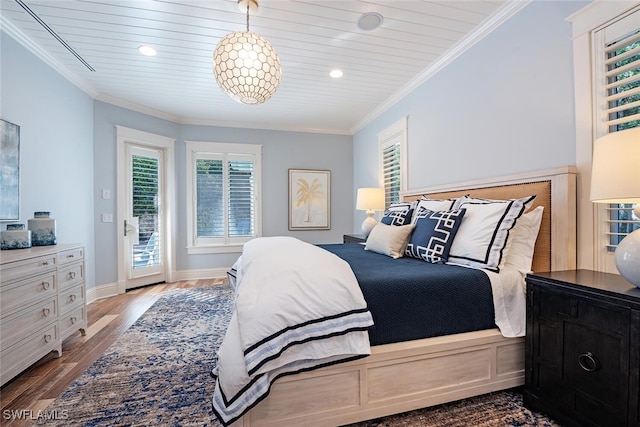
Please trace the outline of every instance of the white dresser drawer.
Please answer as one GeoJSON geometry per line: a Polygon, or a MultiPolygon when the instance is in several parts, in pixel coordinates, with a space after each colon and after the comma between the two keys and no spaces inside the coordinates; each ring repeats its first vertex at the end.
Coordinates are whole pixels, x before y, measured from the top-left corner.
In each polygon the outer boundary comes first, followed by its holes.
{"type": "Polygon", "coordinates": [[[24,308],[13,315],[4,317],[3,316],[0,329],[1,343],[2,352],[22,339],[48,324],[56,321],[58,314],[56,298],[52,298],[24,308]]]}
{"type": "Polygon", "coordinates": [[[13,282],[7,285],[3,284],[0,288],[0,310],[2,316],[9,315],[12,311],[33,303],[56,296],[57,292],[56,279],[56,273],[53,271],[46,274],[20,281],[13,282]]]}
{"type": "Polygon", "coordinates": [[[84,305],[85,298],[84,291],[84,284],[80,284],[71,288],[60,292],[58,301],[60,313],[64,313],[70,310],[79,305],[84,305]]]}
{"type": "Polygon", "coordinates": [[[43,273],[49,271],[55,271],[57,264],[57,258],[55,253],[52,254],[4,264],[0,265],[0,278],[3,284],[10,282],[14,279],[23,278],[43,273]]]}
{"type": "Polygon", "coordinates": [[[59,252],[58,255],[58,262],[60,266],[76,261],[80,261],[84,259],[84,249],[80,247],[75,248],[59,252]]]}
{"type": "Polygon", "coordinates": [[[61,291],[70,287],[76,284],[84,282],[84,263],[80,262],[80,263],[71,264],[63,268],[59,268],[58,273],[58,280],[59,288],[61,291]]]}
{"type": "Polygon", "coordinates": [[[71,311],[60,316],[60,320],[61,338],[64,339],[78,330],[86,328],[86,309],[84,305],[83,305],[71,311]]]}
{"type": "Polygon", "coordinates": [[[62,353],[62,340],[78,330],[84,335],[87,325],[84,249],[81,245],[74,243],[33,247],[25,249],[7,250],[0,252],[0,387],[53,350],[59,357],[62,353]]]}
{"type": "Polygon", "coordinates": [[[0,354],[0,359],[2,360],[0,381],[3,384],[10,379],[53,350],[61,351],[58,326],[58,321],[44,328],[25,338],[15,345],[7,349],[4,349],[0,354]]]}

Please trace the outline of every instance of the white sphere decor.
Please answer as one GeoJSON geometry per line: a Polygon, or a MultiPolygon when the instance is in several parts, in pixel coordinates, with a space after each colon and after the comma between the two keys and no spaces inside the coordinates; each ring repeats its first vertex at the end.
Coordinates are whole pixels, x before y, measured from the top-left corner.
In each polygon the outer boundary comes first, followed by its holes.
{"type": "Polygon", "coordinates": [[[640,288],[640,229],[634,231],[626,236],[622,240],[618,245],[615,252],[615,261],[617,269],[624,278],[636,286],[640,288]]]}
{"type": "Polygon", "coordinates": [[[281,81],[281,63],[276,51],[270,43],[263,37],[250,31],[232,32],[221,40],[214,51],[213,58],[214,72],[217,83],[230,97],[244,104],[260,104],[271,98],[277,90],[281,81]]]}

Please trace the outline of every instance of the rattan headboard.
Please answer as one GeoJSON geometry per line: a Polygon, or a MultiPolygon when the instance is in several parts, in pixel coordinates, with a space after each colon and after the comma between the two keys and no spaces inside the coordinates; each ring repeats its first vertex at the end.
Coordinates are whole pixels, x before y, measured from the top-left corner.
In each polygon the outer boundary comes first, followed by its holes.
{"type": "Polygon", "coordinates": [[[448,198],[459,197],[467,194],[473,197],[496,199],[520,198],[536,194],[532,209],[540,205],[544,207],[542,221],[535,247],[532,270],[538,272],[555,270],[574,269],[576,264],[576,215],[575,168],[567,167],[562,169],[501,178],[471,183],[465,183],[403,192],[403,200],[408,201],[417,200],[423,195],[433,198],[448,198]]]}

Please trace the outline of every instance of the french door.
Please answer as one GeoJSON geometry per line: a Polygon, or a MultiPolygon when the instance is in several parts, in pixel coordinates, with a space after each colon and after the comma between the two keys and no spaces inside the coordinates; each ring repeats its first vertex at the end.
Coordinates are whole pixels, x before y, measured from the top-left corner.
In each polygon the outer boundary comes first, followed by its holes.
{"type": "Polygon", "coordinates": [[[119,155],[118,176],[118,209],[119,287],[120,291],[150,284],[168,281],[171,262],[169,247],[171,227],[168,214],[171,196],[169,175],[168,158],[172,158],[173,144],[168,147],[166,143],[173,140],[129,129],[118,127],[118,147],[119,155]]]}

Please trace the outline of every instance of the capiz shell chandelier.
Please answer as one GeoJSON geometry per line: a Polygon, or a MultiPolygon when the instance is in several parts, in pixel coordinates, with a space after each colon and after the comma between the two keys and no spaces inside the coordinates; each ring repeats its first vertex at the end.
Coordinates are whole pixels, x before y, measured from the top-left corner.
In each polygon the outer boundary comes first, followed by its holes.
{"type": "Polygon", "coordinates": [[[249,10],[256,11],[258,4],[257,0],[238,0],[239,8],[246,10],[247,22],[247,30],[228,34],[218,44],[213,54],[214,72],[217,83],[230,97],[245,104],[260,104],[271,98],[277,90],[281,81],[281,64],[277,53],[273,47],[265,38],[249,30],[249,10]]]}

